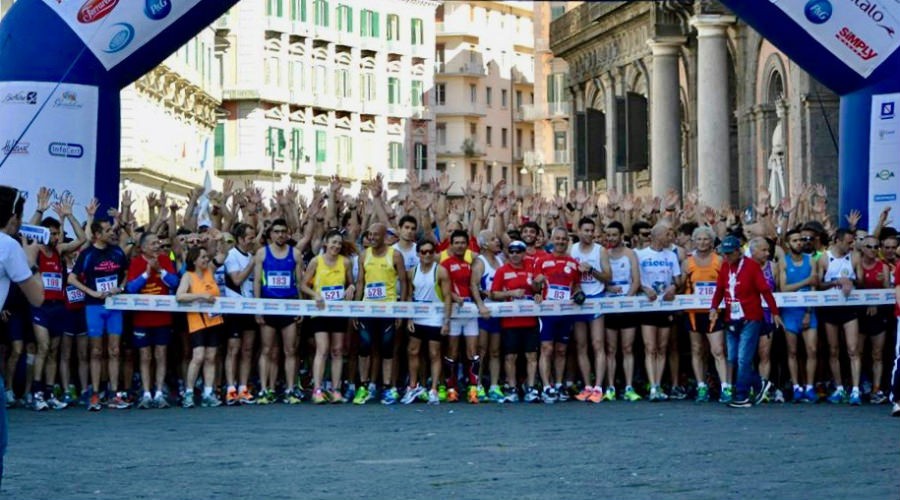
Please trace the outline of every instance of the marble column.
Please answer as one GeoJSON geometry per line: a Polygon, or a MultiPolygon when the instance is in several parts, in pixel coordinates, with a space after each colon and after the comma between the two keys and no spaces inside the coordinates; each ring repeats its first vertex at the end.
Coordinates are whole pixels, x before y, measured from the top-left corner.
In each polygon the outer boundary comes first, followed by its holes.
{"type": "Polygon", "coordinates": [[[615,136],[616,132],[616,109],[615,80],[610,72],[600,77],[604,91],[605,124],[606,134],[606,146],[605,150],[607,166],[606,171],[607,189],[621,189],[621,183],[620,174],[616,174],[616,140],[615,136]]]}
{"type": "Polygon", "coordinates": [[[732,165],[730,165],[730,119],[731,113],[728,95],[728,58],[726,42],[726,28],[735,22],[735,16],[711,15],[699,15],[691,19],[691,24],[697,29],[698,47],[697,62],[698,66],[697,79],[698,165],[698,187],[700,203],[716,208],[731,204],[731,177],[732,165]]]}
{"type": "Polygon", "coordinates": [[[684,38],[666,38],[648,40],[652,53],[652,75],[650,93],[650,138],[651,144],[650,159],[651,189],[654,196],[662,196],[670,189],[675,189],[680,195],[682,191],[681,160],[681,131],[679,111],[679,70],[678,63],[681,48],[685,42],[684,38]]]}

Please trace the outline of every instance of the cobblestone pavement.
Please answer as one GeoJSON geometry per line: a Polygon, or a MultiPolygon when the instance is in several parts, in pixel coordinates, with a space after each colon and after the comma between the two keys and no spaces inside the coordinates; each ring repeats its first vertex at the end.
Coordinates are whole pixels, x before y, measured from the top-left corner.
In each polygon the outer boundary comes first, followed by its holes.
{"type": "Polygon", "coordinates": [[[16,499],[50,499],[351,498],[508,499],[587,498],[644,499],[658,498],[721,499],[731,498],[884,499],[900,497],[898,438],[900,434],[900,419],[890,419],[888,406],[774,405],[738,410],[715,404],[698,405],[690,402],[585,404],[572,402],[554,405],[423,405],[384,407],[380,405],[315,407],[310,405],[237,408],[104,411],[97,415],[78,409],[38,414],[21,410],[10,411],[11,436],[1,497],[16,499]]]}

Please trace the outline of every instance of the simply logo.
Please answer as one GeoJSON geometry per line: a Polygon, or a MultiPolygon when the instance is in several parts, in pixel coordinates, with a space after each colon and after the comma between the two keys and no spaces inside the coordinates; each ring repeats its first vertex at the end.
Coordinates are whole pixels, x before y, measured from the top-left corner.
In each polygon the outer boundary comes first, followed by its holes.
{"type": "Polygon", "coordinates": [[[128,47],[133,40],[135,35],[134,27],[130,24],[122,22],[113,25],[115,32],[109,41],[108,46],[104,51],[111,54],[119,52],[128,47]]]}
{"type": "Polygon", "coordinates": [[[834,36],[839,40],[865,62],[879,55],[867,42],[847,27],[845,26],[834,36]]]}
{"type": "Polygon", "coordinates": [[[822,24],[826,22],[831,18],[833,10],[831,3],[827,0],[810,0],[805,4],[804,13],[807,20],[814,24],[822,24]]]}
{"type": "Polygon", "coordinates": [[[80,23],[87,24],[95,22],[105,17],[113,11],[119,2],[119,0],[87,0],[78,11],[77,18],[80,23]]]}
{"type": "Polygon", "coordinates": [[[73,158],[81,158],[84,153],[84,147],[78,144],[70,143],[54,142],[49,145],[48,150],[49,154],[56,157],[73,158]]]}
{"type": "Polygon", "coordinates": [[[875,175],[876,178],[882,180],[882,181],[886,181],[894,177],[894,173],[891,171],[887,169],[883,169],[878,172],[875,175]]]}
{"type": "Polygon", "coordinates": [[[895,101],[886,101],[881,104],[880,117],[882,120],[893,119],[895,115],[895,101]]]}
{"type": "Polygon", "coordinates": [[[171,0],[146,0],[144,12],[149,19],[158,21],[167,17],[170,13],[172,8],[172,4],[171,0]]]}
{"type": "Polygon", "coordinates": [[[78,100],[78,94],[74,91],[68,90],[62,92],[54,101],[53,107],[58,108],[79,109],[83,106],[78,100]]]}
{"type": "Polygon", "coordinates": [[[30,143],[21,141],[17,143],[13,140],[7,140],[5,144],[2,149],[2,153],[5,155],[25,155],[29,154],[30,143]]]}
{"type": "Polygon", "coordinates": [[[37,99],[38,95],[36,91],[19,91],[21,92],[7,94],[3,100],[3,104],[22,104],[33,105],[37,104],[37,99]]]}

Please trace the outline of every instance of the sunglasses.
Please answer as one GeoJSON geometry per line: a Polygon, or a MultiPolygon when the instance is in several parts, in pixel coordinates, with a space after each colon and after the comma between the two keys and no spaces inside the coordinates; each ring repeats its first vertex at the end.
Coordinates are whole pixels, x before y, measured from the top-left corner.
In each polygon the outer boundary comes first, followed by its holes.
{"type": "Polygon", "coordinates": [[[873,250],[878,249],[881,247],[878,245],[872,245],[868,244],[863,246],[866,248],[871,249],[873,250]]]}
{"type": "Polygon", "coordinates": [[[641,237],[650,237],[651,235],[651,233],[649,232],[640,232],[639,235],[641,237]]]}
{"type": "Polygon", "coordinates": [[[814,238],[812,237],[803,237],[802,236],[801,241],[808,242],[813,241],[814,238]]]}
{"type": "Polygon", "coordinates": [[[424,256],[425,255],[432,255],[434,254],[434,250],[420,250],[419,253],[424,256]]]}
{"type": "Polygon", "coordinates": [[[223,241],[227,244],[234,244],[237,242],[233,239],[226,239],[223,241]]]}
{"type": "Polygon", "coordinates": [[[508,250],[509,255],[510,254],[519,254],[524,252],[523,250],[519,249],[512,249],[508,250]]]}

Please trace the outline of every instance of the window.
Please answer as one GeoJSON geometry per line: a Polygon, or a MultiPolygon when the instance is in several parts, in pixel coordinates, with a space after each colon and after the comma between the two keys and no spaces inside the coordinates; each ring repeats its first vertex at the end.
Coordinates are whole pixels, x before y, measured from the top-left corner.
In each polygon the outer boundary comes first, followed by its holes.
{"type": "Polygon", "coordinates": [[[554,151],[567,151],[567,143],[566,132],[562,131],[554,132],[554,151]]]}
{"type": "Polygon", "coordinates": [[[291,90],[305,90],[306,88],[304,75],[305,69],[304,62],[299,58],[302,56],[294,56],[294,58],[289,61],[289,86],[291,90]]]}
{"type": "Polygon", "coordinates": [[[336,140],[336,163],[345,167],[349,167],[352,163],[353,160],[352,155],[352,138],[348,135],[339,135],[336,140]]]}
{"type": "Polygon", "coordinates": [[[214,135],[214,158],[221,158],[225,156],[225,130],[224,123],[218,123],[215,128],[214,135]]]}
{"type": "Polygon", "coordinates": [[[361,11],[360,23],[361,35],[364,37],[379,38],[379,14],[380,13],[365,9],[361,11]]]}
{"type": "Polygon", "coordinates": [[[337,97],[346,98],[351,96],[350,85],[350,79],[349,70],[345,69],[337,69],[335,72],[335,88],[337,97]]]}
{"type": "Polygon", "coordinates": [[[551,21],[556,19],[562,16],[565,12],[565,6],[563,5],[554,5],[556,6],[551,6],[551,21]]]}
{"type": "Polygon", "coordinates": [[[435,97],[436,105],[442,106],[445,105],[446,87],[444,83],[439,83],[435,85],[435,97]]]}
{"type": "Polygon", "coordinates": [[[476,103],[477,101],[477,87],[474,83],[469,85],[470,91],[470,102],[472,103],[476,103]]]}
{"type": "Polygon", "coordinates": [[[337,29],[342,32],[351,33],[353,32],[353,24],[352,7],[345,5],[339,5],[337,8],[337,29]]]}
{"type": "Polygon", "coordinates": [[[388,104],[401,104],[400,91],[400,82],[398,78],[394,77],[388,77],[388,104]]]}
{"type": "Polygon", "coordinates": [[[523,99],[522,92],[517,90],[515,94],[516,103],[516,107],[520,109],[523,104],[523,99]]]}
{"type": "Polygon", "coordinates": [[[424,105],[423,84],[422,80],[411,80],[411,97],[410,102],[413,107],[421,107],[424,105]]]}
{"type": "Polygon", "coordinates": [[[283,0],[267,0],[266,15],[271,16],[283,17],[283,0]]]}
{"type": "Polygon", "coordinates": [[[436,123],[436,136],[437,144],[441,146],[445,146],[447,139],[447,130],[446,123],[436,123]]]}
{"type": "Polygon", "coordinates": [[[400,41],[400,27],[399,16],[395,14],[388,14],[387,17],[386,29],[387,41],[400,41]]]}
{"type": "Polygon", "coordinates": [[[314,0],[314,4],[315,14],[314,22],[316,26],[329,27],[329,6],[327,0],[314,0]]]}
{"type": "Polygon", "coordinates": [[[470,163],[470,181],[474,183],[477,177],[477,164],[475,163],[470,163]]]}
{"type": "Polygon", "coordinates": [[[477,124],[475,123],[470,123],[470,127],[469,133],[470,131],[470,138],[474,141],[478,140],[477,139],[477,124]]]}
{"type": "Polygon", "coordinates": [[[291,11],[290,15],[292,21],[300,21],[304,22],[307,20],[306,5],[306,0],[291,0],[291,11]]]}
{"type": "Polygon", "coordinates": [[[398,142],[390,142],[389,147],[389,169],[401,169],[405,168],[403,156],[403,147],[402,143],[398,142]]]}
{"type": "Polygon", "coordinates": [[[486,137],[485,142],[486,140],[486,145],[491,146],[492,144],[492,127],[487,125],[486,130],[486,137]]]}
{"type": "Polygon", "coordinates": [[[424,40],[423,23],[422,19],[414,18],[411,21],[411,35],[410,39],[412,45],[420,45],[424,44],[424,40]]]}
{"type": "Polygon", "coordinates": [[[275,86],[279,85],[280,79],[280,63],[278,55],[274,53],[270,53],[266,58],[265,71],[265,76],[264,80],[266,85],[271,85],[275,86]]]}
{"type": "Polygon", "coordinates": [[[522,129],[516,129],[516,146],[517,150],[521,153],[522,149],[522,129]]]}
{"type": "Polygon", "coordinates": [[[416,168],[420,171],[427,170],[427,146],[423,143],[417,142],[414,144],[415,158],[414,157],[416,168]]]}
{"type": "Polygon", "coordinates": [[[271,158],[283,159],[286,143],[283,129],[275,127],[268,127],[267,132],[267,136],[266,155],[271,158]]]}
{"type": "Polygon", "coordinates": [[[492,104],[492,88],[490,87],[486,87],[486,104],[489,108],[492,104]]]}
{"type": "Polygon", "coordinates": [[[447,166],[446,162],[438,162],[440,163],[436,163],[436,168],[437,172],[442,173],[446,172],[447,168],[447,166]]]}
{"type": "Polygon", "coordinates": [[[501,166],[501,177],[503,181],[508,181],[508,168],[507,166],[503,166],[502,168],[501,166]]]}
{"type": "Polygon", "coordinates": [[[316,95],[324,95],[328,93],[326,78],[326,68],[323,64],[319,64],[314,67],[313,94],[316,95]]]}
{"type": "Polygon", "coordinates": [[[501,107],[506,108],[507,106],[508,95],[508,91],[506,89],[502,89],[501,92],[501,107]]]}
{"type": "Polygon", "coordinates": [[[557,103],[565,101],[564,94],[564,90],[567,85],[565,73],[554,73],[547,76],[547,99],[549,103],[557,103]]]}
{"type": "Polygon", "coordinates": [[[323,130],[316,130],[316,163],[319,164],[323,163],[327,161],[327,132],[323,130]]]}
{"type": "Polygon", "coordinates": [[[301,163],[305,161],[303,151],[303,139],[302,130],[295,128],[291,130],[291,138],[290,157],[293,170],[298,171],[301,163]]]}
{"type": "Polygon", "coordinates": [[[501,147],[503,148],[507,148],[508,146],[508,142],[507,138],[508,134],[508,129],[506,128],[502,128],[501,131],[501,147]]]}
{"type": "Polygon", "coordinates": [[[360,96],[363,101],[373,101],[376,97],[376,78],[374,73],[370,72],[366,72],[361,75],[360,82],[360,96]]]}

